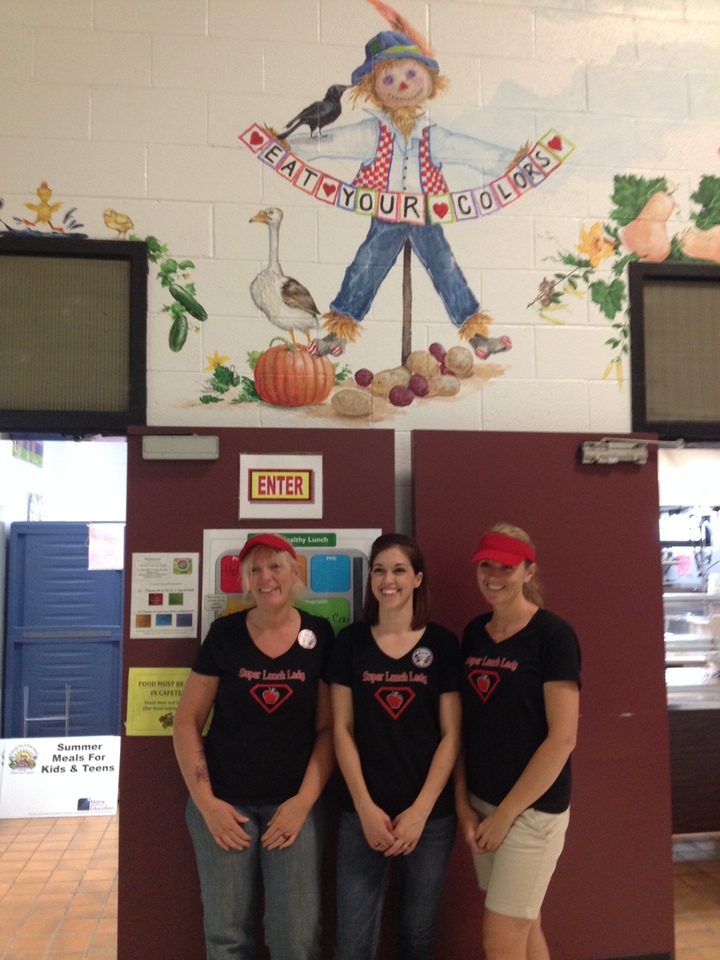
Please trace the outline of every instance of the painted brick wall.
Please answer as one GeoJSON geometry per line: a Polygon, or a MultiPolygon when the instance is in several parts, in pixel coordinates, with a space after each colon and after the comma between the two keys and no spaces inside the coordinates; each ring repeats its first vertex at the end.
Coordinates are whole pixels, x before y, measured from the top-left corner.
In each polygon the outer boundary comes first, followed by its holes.
{"type": "MultiPolygon", "coordinates": [[[[0,0],[0,229],[26,229],[35,218],[36,192],[43,181],[51,188],[52,225],[104,239],[118,235],[107,209],[131,218],[130,236],[155,237],[166,247],[159,258],[193,262],[174,278],[190,288],[208,315],[204,323],[187,316],[190,331],[181,350],[168,348],[172,301],[151,264],[147,420],[153,425],[363,427],[395,428],[401,488],[409,471],[408,430],[428,428],[618,432],[630,429],[629,357],[607,343],[626,319],[624,302],[616,314],[591,300],[588,283],[612,283],[611,268],[628,250],[619,243],[622,225],[613,217],[615,177],[660,178],[673,206],[666,227],[671,238],[691,226],[699,180],[716,175],[720,142],[720,5],[714,0],[557,0],[474,2],[408,0],[397,8],[428,40],[450,87],[427,107],[431,121],[450,130],[515,150],[554,128],[576,148],[547,181],[497,214],[444,228],[456,259],[493,323],[489,334],[512,338],[512,349],[475,362],[473,373],[454,397],[423,398],[401,409],[374,395],[363,417],[343,417],[328,400],[320,406],[292,408],[244,399],[254,376],[247,357],[265,351],[278,331],[254,305],[248,286],[268,261],[268,228],[250,218],[269,205],[284,210],[279,253],[282,270],[308,287],[321,313],[326,312],[368,227],[368,219],[337,210],[287,184],[237,139],[254,122],[281,128],[293,115],[363,63],[365,41],[388,25],[365,0],[103,0],[0,0]],[[583,229],[599,259],[574,292],[557,283],[558,302],[542,311],[540,282],[571,271],[562,256],[578,258],[583,229]],[[232,387],[223,393],[212,380],[219,366],[228,371],[232,387]]],[[[350,378],[362,366],[376,372],[400,363],[402,266],[397,261],[363,321],[363,336],[332,362],[350,378]]],[[[459,344],[458,333],[421,265],[413,258],[412,346],[420,351],[433,342],[459,344]]],[[[358,162],[323,157],[316,165],[336,177],[350,180],[358,162]]],[[[446,167],[451,190],[469,186],[467,169],[446,167]]],[[[358,122],[364,112],[345,98],[340,125],[358,122]]],[[[49,233],[48,221],[31,228],[49,233]]]]}

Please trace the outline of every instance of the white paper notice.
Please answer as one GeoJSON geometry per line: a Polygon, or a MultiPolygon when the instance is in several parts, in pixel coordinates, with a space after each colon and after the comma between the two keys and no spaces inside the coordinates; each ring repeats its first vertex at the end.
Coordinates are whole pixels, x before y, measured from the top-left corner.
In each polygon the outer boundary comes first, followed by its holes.
{"type": "Polygon", "coordinates": [[[124,566],[124,537],[125,525],[120,523],[88,524],[89,539],[88,544],[88,570],[122,570],[124,566]]]}
{"type": "Polygon", "coordinates": [[[133,553],[132,564],[131,610],[130,637],[134,639],[173,637],[196,637],[198,624],[198,579],[199,553],[133,553]]]}

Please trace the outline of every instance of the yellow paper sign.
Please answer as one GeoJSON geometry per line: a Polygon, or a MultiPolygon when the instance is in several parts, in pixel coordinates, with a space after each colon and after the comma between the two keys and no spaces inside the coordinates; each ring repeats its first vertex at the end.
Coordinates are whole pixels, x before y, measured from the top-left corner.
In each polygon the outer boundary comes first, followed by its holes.
{"type": "Polygon", "coordinates": [[[130,667],[128,678],[128,697],[126,727],[126,734],[130,736],[172,736],[175,710],[191,668],[130,667]]]}

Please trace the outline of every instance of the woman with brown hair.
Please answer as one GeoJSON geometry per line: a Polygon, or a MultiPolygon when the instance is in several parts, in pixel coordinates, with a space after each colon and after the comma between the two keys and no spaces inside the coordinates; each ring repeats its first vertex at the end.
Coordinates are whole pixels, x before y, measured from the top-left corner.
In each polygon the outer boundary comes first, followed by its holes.
{"type": "Polygon", "coordinates": [[[482,942],[487,960],[550,960],[541,924],[540,907],[563,846],[569,814],[571,776],[570,755],[575,745],[579,715],[580,649],[573,628],[560,617],[543,608],[537,577],[535,548],[525,530],[508,524],[498,524],[482,537],[473,558],[480,592],[492,611],[475,618],[466,626],[462,641],[462,682],[464,748],[455,770],[456,800],[461,832],[473,852],[479,885],[486,892],[482,942]]]}
{"type": "Polygon", "coordinates": [[[459,650],[456,636],[429,620],[429,592],[422,554],[415,540],[400,534],[387,534],[374,541],[370,556],[370,570],[362,619],[341,631],[331,657],[330,672],[336,751],[347,789],[339,830],[337,887],[338,913],[336,960],[372,960],[377,948],[383,904],[393,861],[400,872],[397,955],[404,960],[432,959],[435,914],[457,827],[450,778],[460,745],[459,650]]]}

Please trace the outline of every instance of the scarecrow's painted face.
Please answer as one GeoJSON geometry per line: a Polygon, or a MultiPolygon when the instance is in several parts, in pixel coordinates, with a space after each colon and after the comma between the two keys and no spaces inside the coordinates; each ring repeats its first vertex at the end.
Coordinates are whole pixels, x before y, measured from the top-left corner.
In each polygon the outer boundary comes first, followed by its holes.
{"type": "Polygon", "coordinates": [[[419,106],[433,94],[434,78],[431,69],[421,62],[411,58],[389,60],[376,67],[374,83],[374,93],[384,107],[391,109],[419,106]]]}

